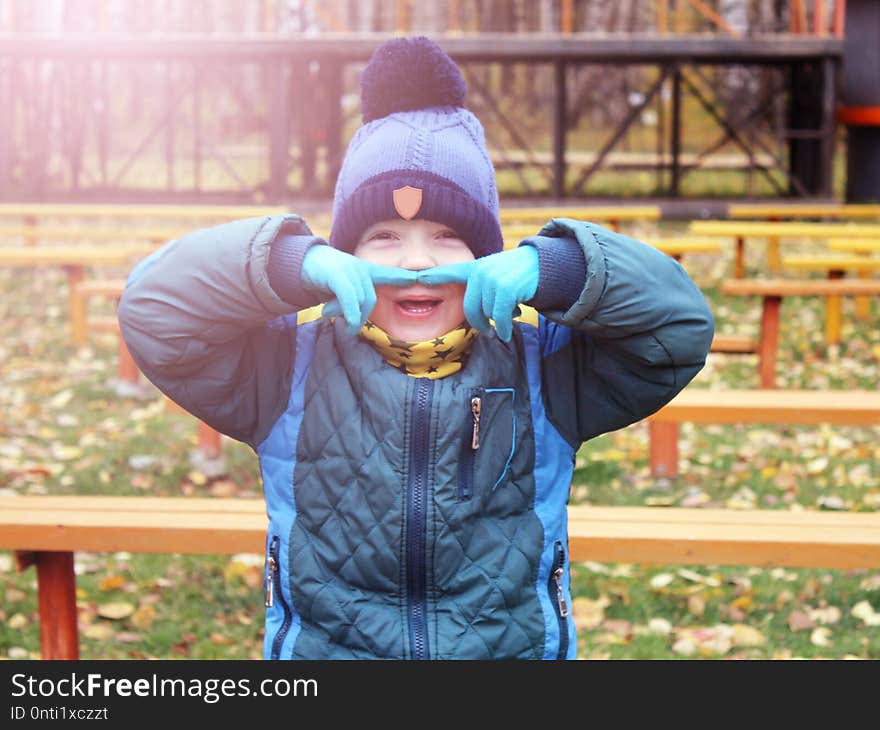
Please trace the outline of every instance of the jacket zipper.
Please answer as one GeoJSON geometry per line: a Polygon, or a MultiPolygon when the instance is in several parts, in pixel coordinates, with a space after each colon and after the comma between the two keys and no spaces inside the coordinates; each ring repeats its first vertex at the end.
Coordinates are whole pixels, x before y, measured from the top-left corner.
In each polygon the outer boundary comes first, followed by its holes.
{"type": "Polygon", "coordinates": [[[463,434],[463,446],[459,466],[459,482],[458,497],[461,502],[470,499],[472,495],[474,462],[477,450],[480,444],[480,422],[482,410],[482,403],[481,390],[475,390],[470,393],[469,404],[469,413],[466,419],[463,434]]]}
{"type": "Polygon", "coordinates": [[[427,491],[430,414],[434,382],[426,378],[420,378],[416,387],[412,433],[410,441],[410,460],[407,490],[406,549],[406,576],[411,659],[428,659],[430,655],[427,630],[426,545],[426,533],[427,491]]]}
{"type": "Polygon", "coordinates": [[[557,540],[554,545],[554,556],[548,581],[548,590],[551,603],[555,609],[558,624],[559,636],[559,647],[556,659],[565,659],[568,651],[568,631],[567,618],[569,611],[564,592],[563,583],[565,552],[561,542],[557,540]]]}
{"type": "Polygon", "coordinates": [[[280,582],[280,560],[279,556],[280,546],[280,538],[276,535],[271,538],[269,554],[267,561],[265,604],[266,608],[273,607],[276,593],[281,605],[284,615],[282,623],[273,641],[271,653],[271,659],[279,659],[281,649],[291,623],[291,610],[284,599],[280,582]]]}

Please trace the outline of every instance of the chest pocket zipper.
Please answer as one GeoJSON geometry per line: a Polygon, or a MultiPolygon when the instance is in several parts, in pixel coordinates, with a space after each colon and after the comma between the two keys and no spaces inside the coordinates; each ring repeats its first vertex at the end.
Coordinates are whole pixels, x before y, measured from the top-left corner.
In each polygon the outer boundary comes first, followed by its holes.
{"type": "Polygon", "coordinates": [[[280,581],[280,538],[276,535],[271,537],[269,552],[266,562],[265,608],[273,608],[276,596],[283,611],[283,618],[282,623],[273,641],[271,653],[271,659],[278,659],[285,638],[289,630],[292,618],[291,611],[284,598],[280,581]]]}
{"type": "MultiPolygon", "coordinates": [[[[459,482],[458,497],[461,502],[472,498],[476,465],[481,448],[484,454],[487,449],[497,448],[495,444],[487,447],[487,440],[490,435],[489,429],[488,410],[489,401],[487,396],[510,397],[511,439],[503,469],[492,485],[490,491],[494,492],[501,483],[509,471],[516,447],[517,429],[515,403],[515,390],[511,388],[479,388],[471,390],[468,402],[468,414],[464,422],[462,452],[459,462],[459,482]]],[[[485,455],[485,459],[492,458],[485,455]]]]}

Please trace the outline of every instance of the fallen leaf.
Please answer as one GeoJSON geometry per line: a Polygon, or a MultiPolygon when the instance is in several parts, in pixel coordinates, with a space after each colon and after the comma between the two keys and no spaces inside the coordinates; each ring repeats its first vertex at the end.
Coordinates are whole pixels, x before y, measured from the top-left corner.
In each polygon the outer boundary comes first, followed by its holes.
{"type": "Polygon", "coordinates": [[[661,617],[660,617],[650,619],[645,629],[645,633],[660,635],[668,635],[672,633],[673,627],[670,621],[661,617]]]}
{"type": "Polygon", "coordinates": [[[115,641],[122,643],[137,643],[143,640],[142,635],[136,632],[121,631],[115,634],[115,641]]]}
{"type": "Polygon", "coordinates": [[[82,629],[82,634],[86,637],[90,639],[101,641],[107,640],[113,637],[114,631],[110,625],[105,623],[98,623],[94,624],[90,624],[82,629]]]}
{"type": "Polygon", "coordinates": [[[809,615],[801,611],[794,611],[788,615],[788,625],[791,631],[801,631],[814,628],[816,623],[811,619],[809,615]]]}
{"type": "Polygon", "coordinates": [[[24,615],[20,613],[16,613],[8,619],[7,624],[8,627],[13,630],[18,630],[24,628],[28,623],[28,619],[24,615]]]}
{"type": "Polygon", "coordinates": [[[753,627],[743,624],[734,624],[732,627],[732,641],[734,646],[741,647],[759,647],[766,645],[766,637],[758,630],[753,627]]]}
{"type": "Polygon", "coordinates": [[[705,600],[699,595],[692,595],[688,597],[687,604],[688,612],[693,615],[699,617],[704,614],[706,606],[705,600]]]}
{"type": "Polygon", "coordinates": [[[143,630],[149,629],[156,617],[156,608],[151,604],[141,605],[132,615],[131,622],[136,628],[143,630]]]}
{"type": "Polygon", "coordinates": [[[118,620],[126,618],[130,616],[134,613],[135,609],[132,604],[125,602],[112,602],[98,605],[97,614],[103,618],[114,620],[118,620]]]}
{"type": "Polygon", "coordinates": [[[117,575],[112,575],[101,580],[98,585],[99,590],[104,591],[118,590],[125,584],[126,580],[123,576],[117,575]]]}
{"type": "Polygon", "coordinates": [[[591,630],[599,627],[602,623],[604,619],[604,610],[610,603],[608,597],[603,594],[599,599],[595,600],[584,597],[578,597],[573,599],[572,604],[572,608],[575,624],[579,630],[591,630]]]}
{"type": "Polygon", "coordinates": [[[880,626],[880,615],[875,611],[870,603],[866,600],[861,600],[851,609],[851,615],[860,620],[868,626],[880,626]]]}
{"type": "Polygon", "coordinates": [[[674,581],[675,577],[673,574],[665,573],[661,573],[652,577],[649,582],[652,589],[657,590],[661,590],[669,585],[674,581]]]}
{"type": "Polygon", "coordinates": [[[697,647],[695,643],[688,639],[679,639],[673,644],[672,651],[677,654],[684,656],[691,656],[695,655],[697,651],[697,647]]]}
{"type": "Polygon", "coordinates": [[[811,619],[819,624],[828,625],[836,624],[840,621],[842,614],[839,608],[831,606],[810,610],[808,613],[811,619]]]}
{"type": "Polygon", "coordinates": [[[823,648],[832,646],[831,635],[831,630],[827,627],[822,626],[817,628],[812,631],[810,639],[812,644],[819,647],[823,647],[823,648]]]}

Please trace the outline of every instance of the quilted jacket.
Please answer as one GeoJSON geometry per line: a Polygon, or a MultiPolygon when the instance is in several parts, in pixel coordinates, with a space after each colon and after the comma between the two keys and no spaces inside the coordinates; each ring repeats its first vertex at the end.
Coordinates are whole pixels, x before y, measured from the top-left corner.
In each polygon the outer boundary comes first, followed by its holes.
{"type": "Polygon", "coordinates": [[[566,511],[575,455],[582,442],[645,418],[669,401],[703,367],[714,326],[705,298],[678,263],[649,246],[590,223],[554,218],[541,235],[566,238],[583,252],[588,270],[580,298],[566,311],[542,311],[516,321],[512,340],[505,344],[493,332],[478,336],[465,369],[438,381],[411,377],[390,366],[364,339],[346,333],[344,321],[300,317],[269,285],[266,266],[270,247],[281,229],[310,235],[306,222],[295,215],[246,219],[194,232],[164,246],[132,271],[118,311],[121,330],[134,359],[147,377],[176,402],[221,432],[250,445],[258,455],[269,522],[266,544],[265,658],[273,659],[379,658],[396,659],[574,659],[577,641],[571,612],[566,511]]]}

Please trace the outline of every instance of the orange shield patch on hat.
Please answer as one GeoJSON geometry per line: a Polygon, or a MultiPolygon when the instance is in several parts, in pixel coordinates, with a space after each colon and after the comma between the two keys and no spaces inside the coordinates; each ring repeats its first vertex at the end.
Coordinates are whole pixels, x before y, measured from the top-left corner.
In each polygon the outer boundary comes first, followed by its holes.
{"type": "Polygon", "coordinates": [[[403,219],[410,220],[416,216],[422,204],[422,189],[416,188],[408,185],[392,191],[394,208],[403,219]]]}

